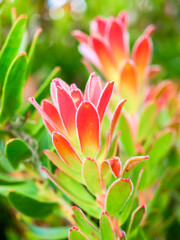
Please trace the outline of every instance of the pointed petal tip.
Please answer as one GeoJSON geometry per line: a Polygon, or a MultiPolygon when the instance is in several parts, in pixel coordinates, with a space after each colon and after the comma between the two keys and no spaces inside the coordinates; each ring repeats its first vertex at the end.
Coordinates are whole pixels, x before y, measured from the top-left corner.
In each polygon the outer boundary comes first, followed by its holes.
{"type": "Polygon", "coordinates": [[[29,102],[33,103],[35,101],[34,97],[30,97],[28,98],[29,102]]]}
{"type": "Polygon", "coordinates": [[[43,167],[42,165],[41,170],[44,172],[46,172],[44,165],[43,167]]]}
{"type": "Polygon", "coordinates": [[[27,53],[24,51],[22,52],[17,54],[17,56],[24,56],[25,55],[26,57],[27,53]]]}
{"type": "Polygon", "coordinates": [[[125,182],[130,182],[132,186],[132,183],[130,179],[120,178],[118,179],[125,182]]]}
{"type": "Polygon", "coordinates": [[[27,16],[26,14],[21,14],[17,19],[16,21],[22,18],[25,18],[26,20],[27,16]]]}
{"type": "Polygon", "coordinates": [[[109,216],[109,215],[108,211],[104,211],[103,213],[102,211],[102,215],[107,215],[108,218],[109,216]]]}
{"type": "Polygon", "coordinates": [[[122,233],[119,238],[119,240],[121,240],[122,237],[125,236],[125,232],[123,230],[122,233]]]}
{"type": "Polygon", "coordinates": [[[43,153],[46,154],[47,152],[47,150],[43,150],[43,153]]]}
{"type": "Polygon", "coordinates": [[[148,155],[143,158],[145,159],[149,159],[149,155],[148,155]]]}
{"type": "Polygon", "coordinates": [[[76,209],[79,210],[81,209],[76,206],[72,206],[72,209],[76,209]]]}
{"type": "Polygon", "coordinates": [[[41,28],[37,29],[37,30],[35,34],[35,38],[36,37],[40,34],[41,34],[43,30],[44,29],[41,28]]]}
{"type": "Polygon", "coordinates": [[[91,161],[95,161],[93,158],[87,157],[86,158],[86,159],[91,161]]]}
{"type": "Polygon", "coordinates": [[[149,25],[145,30],[145,36],[146,34],[149,38],[151,36],[153,32],[157,29],[155,25],[153,24],[149,25]]]}
{"type": "Polygon", "coordinates": [[[108,84],[114,86],[115,82],[116,81],[112,81],[108,82],[108,84]]]}
{"type": "Polygon", "coordinates": [[[69,231],[70,234],[73,230],[79,231],[79,229],[75,226],[72,226],[72,227],[69,231]]]}

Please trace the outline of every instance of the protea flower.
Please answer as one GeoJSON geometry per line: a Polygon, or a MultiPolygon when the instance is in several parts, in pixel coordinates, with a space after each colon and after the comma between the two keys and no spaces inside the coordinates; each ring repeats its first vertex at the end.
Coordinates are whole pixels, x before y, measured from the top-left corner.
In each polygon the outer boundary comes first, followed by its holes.
{"type": "Polygon", "coordinates": [[[148,26],[141,37],[137,41],[134,46],[132,52],[132,56],[130,56],[129,45],[129,39],[127,29],[127,14],[123,10],[117,18],[111,17],[107,19],[100,17],[95,18],[91,23],[90,32],[90,36],[87,35],[77,30],[72,33],[79,40],[80,44],[79,49],[84,58],[91,63],[102,72],[108,81],[115,81],[116,85],[119,90],[122,97],[127,99],[130,101],[125,105],[128,109],[134,112],[137,110],[138,101],[142,98],[143,92],[150,77],[160,71],[160,66],[149,66],[151,60],[152,50],[152,45],[150,36],[154,29],[153,25],[148,26]]]}
{"type": "MultiPolygon", "coordinates": [[[[102,212],[106,210],[112,216],[120,213],[129,197],[137,194],[133,189],[133,185],[131,181],[128,177],[133,168],[139,163],[148,158],[148,156],[136,157],[129,159],[126,163],[123,168],[119,157],[115,157],[118,143],[119,132],[117,133],[110,149],[111,141],[115,127],[120,115],[123,106],[126,100],[122,100],[117,106],[112,116],[109,130],[106,137],[105,143],[101,147],[100,142],[100,133],[102,121],[113,91],[114,82],[108,82],[102,90],[100,78],[93,74],[91,74],[86,86],[84,96],[75,84],[69,86],[60,79],[53,79],[51,86],[51,94],[54,104],[47,100],[43,100],[40,107],[34,99],[30,97],[30,102],[34,105],[41,114],[44,120],[45,125],[52,136],[53,143],[58,155],[54,152],[47,150],[43,151],[55,165],[57,169],[54,176],[48,169],[42,167],[42,169],[55,184],[70,197],[70,199],[78,205],[89,214],[94,217],[99,218],[102,212]],[[82,185],[86,185],[89,191],[85,190],[82,185]],[[111,182],[110,181],[113,174],[115,181],[111,182]],[[107,188],[109,181],[111,185],[107,188]],[[94,199],[90,193],[94,195],[94,199]],[[113,198],[116,194],[117,198],[113,198]]],[[[131,213],[126,209],[126,217],[131,213]]],[[[130,207],[133,200],[133,196],[130,201],[130,207]]],[[[140,182],[138,180],[134,187],[140,182]]]]}
{"type": "MultiPolygon", "coordinates": [[[[121,97],[128,99],[126,106],[127,112],[135,113],[146,100],[155,93],[151,93],[151,87],[148,87],[150,81],[155,75],[161,71],[161,67],[157,65],[151,66],[150,65],[152,53],[152,48],[151,35],[155,28],[153,25],[148,26],[143,33],[137,40],[130,55],[129,44],[129,38],[127,26],[127,13],[123,10],[116,19],[114,16],[106,19],[101,17],[97,17],[91,22],[90,29],[90,36],[89,36],[78,30],[73,31],[73,35],[80,41],[79,50],[85,59],[91,63],[103,73],[107,81],[115,81],[116,88],[120,94],[121,97]]],[[[170,99],[172,96],[172,92],[168,91],[169,94],[166,94],[166,98],[170,99]]],[[[161,105],[166,103],[161,101],[161,105]]]]}
{"type": "MultiPolygon", "coordinates": [[[[74,83],[70,86],[60,79],[53,79],[51,86],[51,95],[54,105],[48,100],[43,100],[40,107],[33,97],[28,100],[35,106],[42,116],[46,127],[52,136],[54,145],[62,160],[76,171],[81,171],[81,166],[83,161],[86,157],[91,158],[98,158],[98,154],[101,147],[100,144],[100,127],[114,88],[114,82],[108,82],[102,90],[100,78],[95,76],[93,72],[90,77],[87,83],[84,96],[74,83]]],[[[101,161],[107,154],[108,150],[116,122],[120,114],[122,107],[126,100],[122,100],[118,105],[113,116],[109,132],[102,156],[101,157],[101,161]]]]}
{"type": "MultiPolygon", "coordinates": [[[[102,72],[107,81],[115,81],[116,92],[113,96],[114,103],[115,102],[119,101],[119,98],[125,98],[128,100],[125,106],[126,112],[125,120],[127,125],[129,125],[130,133],[134,145],[130,155],[133,153],[142,153],[144,152],[142,144],[144,144],[150,134],[147,134],[150,129],[155,123],[159,126],[154,134],[162,130],[162,127],[172,125],[170,120],[161,122],[157,122],[159,121],[158,117],[165,108],[170,114],[170,119],[177,110],[178,103],[177,96],[177,85],[169,80],[164,81],[156,85],[150,84],[150,80],[158,73],[162,70],[159,65],[150,65],[152,53],[152,48],[151,35],[155,28],[153,25],[148,26],[143,33],[137,40],[133,48],[131,54],[129,48],[129,41],[127,25],[127,13],[124,11],[119,14],[118,18],[112,17],[108,18],[96,17],[92,22],[90,26],[90,37],[77,29],[72,33],[78,40],[80,42],[79,49],[84,58],[102,72]],[[143,125],[147,125],[145,130],[143,129],[143,125]]],[[[125,133],[122,132],[122,139],[126,138],[125,133]]],[[[123,146],[125,141],[122,140],[123,146]]],[[[130,149],[128,145],[126,149],[130,149]]]]}

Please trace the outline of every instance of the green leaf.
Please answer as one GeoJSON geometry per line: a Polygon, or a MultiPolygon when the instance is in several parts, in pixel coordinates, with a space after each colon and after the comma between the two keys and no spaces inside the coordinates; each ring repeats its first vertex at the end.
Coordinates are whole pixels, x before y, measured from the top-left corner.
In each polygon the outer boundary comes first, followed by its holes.
{"type": "Polygon", "coordinates": [[[34,218],[40,219],[45,217],[49,215],[54,209],[54,208],[58,207],[58,203],[53,202],[41,202],[35,199],[29,197],[21,193],[12,191],[8,193],[8,199],[9,201],[16,210],[27,216],[34,218]]]}
{"type": "Polygon", "coordinates": [[[63,191],[68,195],[78,200],[91,205],[94,205],[95,203],[94,199],[82,185],[77,182],[72,178],[66,174],[60,171],[57,174],[57,176],[53,176],[53,174],[43,167],[42,170],[45,171],[49,178],[63,191]]]}
{"type": "MultiPolygon", "coordinates": [[[[49,96],[50,88],[50,84],[52,80],[57,74],[58,72],[59,74],[60,68],[61,67],[55,67],[48,77],[43,82],[39,89],[36,93],[35,97],[34,97],[37,102],[39,103],[45,98],[48,96],[49,96]]],[[[20,113],[24,115],[28,112],[32,113],[36,110],[35,109],[32,104],[28,103],[25,108],[21,109],[20,113]]]]}
{"type": "Polygon", "coordinates": [[[111,226],[110,219],[107,212],[103,212],[101,216],[100,222],[101,236],[101,240],[115,240],[114,234],[111,226]]]}
{"type": "Polygon", "coordinates": [[[18,183],[13,182],[8,184],[6,183],[2,185],[0,185],[0,195],[3,196],[7,197],[9,191],[15,191],[20,192],[29,196],[37,196],[37,188],[35,184],[33,184],[35,183],[31,181],[27,181],[25,182],[21,182],[23,183],[17,182],[18,183]]]}
{"type": "Polygon", "coordinates": [[[153,102],[149,103],[148,103],[143,110],[143,112],[141,114],[139,122],[138,131],[138,141],[142,141],[147,138],[147,137],[152,126],[153,122],[155,118],[156,108],[156,104],[153,102]]]}
{"type": "Polygon", "coordinates": [[[17,56],[13,61],[8,70],[3,87],[2,96],[2,100],[0,116],[0,122],[3,123],[9,120],[16,112],[20,106],[21,105],[23,88],[24,84],[24,79],[26,68],[27,62],[26,57],[26,53],[24,52],[22,53],[17,55],[17,56]]]}
{"type": "Polygon", "coordinates": [[[0,185],[4,185],[17,184],[24,183],[24,180],[19,179],[12,177],[8,174],[7,174],[0,172],[0,185]]]}
{"type": "Polygon", "coordinates": [[[101,175],[101,178],[103,182],[105,185],[106,186],[109,182],[111,178],[112,174],[112,171],[110,165],[107,161],[103,161],[101,165],[100,171],[101,175]]]}
{"type": "Polygon", "coordinates": [[[70,228],[69,239],[70,240],[88,240],[88,238],[75,227],[74,226],[71,230],[70,228]]]}
{"type": "Polygon", "coordinates": [[[126,202],[130,196],[132,192],[133,187],[130,179],[123,179],[121,178],[117,180],[109,187],[106,198],[106,209],[111,216],[118,214],[123,208],[126,202]]]}
{"type": "Polygon", "coordinates": [[[88,220],[83,213],[78,207],[74,206],[73,209],[74,214],[74,218],[77,224],[77,225],[81,232],[82,231],[89,239],[90,240],[97,240],[100,236],[99,230],[92,225],[88,220]]]}
{"type": "Polygon", "coordinates": [[[133,173],[131,177],[131,179],[133,184],[133,188],[132,192],[130,196],[126,202],[124,207],[120,214],[119,213],[118,220],[121,226],[125,223],[129,216],[135,199],[136,193],[140,183],[142,182],[142,176],[144,172],[144,167],[141,166],[141,162],[132,172],[133,173]]]}
{"type": "Polygon", "coordinates": [[[86,158],[83,163],[82,172],[86,185],[90,192],[92,192],[94,194],[98,194],[103,192],[101,182],[101,178],[98,165],[94,159],[86,158]]]}
{"type": "Polygon", "coordinates": [[[10,162],[12,166],[16,169],[21,161],[23,161],[32,156],[32,153],[27,144],[27,143],[22,140],[17,138],[12,138],[14,139],[11,139],[7,142],[6,143],[5,152],[6,156],[10,162]]]}
{"type": "Polygon", "coordinates": [[[110,146],[109,147],[108,155],[107,155],[106,159],[112,158],[112,157],[116,156],[119,142],[119,137],[120,133],[118,133],[111,142],[110,146]]]}
{"type": "Polygon", "coordinates": [[[70,227],[56,227],[48,228],[36,226],[28,223],[26,223],[27,226],[30,231],[37,237],[44,240],[46,239],[49,240],[55,240],[66,239],[68,238],[68,234],[70,227]]]}
{"type": "Polygon", "coordinates": [[[133,212],[131,219],[131,221],[129,226],[128,235],[130,235],[134,234],[134,233],[140,225],[141,221],[142,221],[143,215],[144,215],[146,210],[144,205],[140,206],[133,212]]]}
{"type": "Polygon", "coordinates": [[[32,64],[35,51],[38,39],[42,31],[41,27],[40,29],[38,29],[35,33],[33,40],[31,44],[30,51],[29,49],[27,60],[27,65],[26,78],[27,78],[32,64]]]}
{"type": "Polygon", "coordinates": [[[68,195],[70,199],[74,202],[89,214],[94,217],[97,218],[99,218],[101,211],[101,209],[92,196],[84,187],[69,176],[64,173],[60,171],[58,173],[58,177],[56,177],[48,170],[43,167],[42,169],[54,183],[57,187],[61,189],[64,193],[68,195]]]}
{"type": "MultiPolygon", "coordinates": [[[[10,65],[17,54],[21,44],[25,30],[26,30],[26,25],[27,19],[26,15],[22,15],[18,17],[10,31],[2,48],[0,54],[0,89],[2,89],[3,83],[4,83],[6,74],[10,65]]],[[[19,71],[22,72],[23,72],[23,70],[19,71]]]]}
{"type": "Polygon", "coordinates": [[[118,130],[121,131],[120,138],[121,142],[123,146],[126,151],[130,156],[135,155],[136,151],[135,146],[133,139],[131,128],[128,121],[127,116],[126,118],[125,114],[123,114],[120,116],[119,127],[118,125],[118,130]]]}
{"type": "Polygon", "coordinates": [[[56,167],[73,178],[77,181],[81,183],[84,183],[84,181],[81,174],[75,171],[68,166],[57,154],[53,152],[48,150],[44,150],[44,152],[46,155],[52,162],[56,167]]]}
{"type": "Polygon", "coordinates": [[[149,153],[150,159],[149,164],[150,162],[150,167],[152,167],[156,166],[163,157],[166,156],[172,145],[173,139],[173,131],[171,130],[169,130],[165,132],[162,132],[160,136],[155,140],[153,145],[149,153]]]}

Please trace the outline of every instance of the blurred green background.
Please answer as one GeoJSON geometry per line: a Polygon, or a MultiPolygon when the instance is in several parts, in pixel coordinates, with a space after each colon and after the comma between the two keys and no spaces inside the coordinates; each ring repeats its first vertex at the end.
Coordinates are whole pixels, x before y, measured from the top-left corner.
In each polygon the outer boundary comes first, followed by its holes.
{"type": "Polygon", "coordinates": [[[117,15],[123,8],[128,10],[129,27],[131,48],[135,41],[143,31],[147,25],[154,23],[157,29],[152,38],[153,42],[154,50],[152,62],[155,64],[159,64],[164,68],[158,79],[163,79],[170,78],[173,80],[178,81],[180,74],[180,0],[118,0],[69,0],[0,0],[1,12],[1,46],[10,28],[11,24],[10,12],[12,7],[16,7],[18,15],[24,13],[28,15],[28,28],[27,39],[24,40],[28,50],[34,31],[39,27],[43,28],[43,32],[40,37],[32,70],[32,74],[36,76],[36,81],[41,81],[57,65],[62,67],[61,76],[68,83],[76,82],[80,88],[84,88],[85,83],[89,74],[81,62],[81,57],[78,51],[78,43],[71,35],[71,31],[75,29],[80,29],[89,34],[89,23],[95,16],[99,15],[107,17],[111,15],[117,15]]]}

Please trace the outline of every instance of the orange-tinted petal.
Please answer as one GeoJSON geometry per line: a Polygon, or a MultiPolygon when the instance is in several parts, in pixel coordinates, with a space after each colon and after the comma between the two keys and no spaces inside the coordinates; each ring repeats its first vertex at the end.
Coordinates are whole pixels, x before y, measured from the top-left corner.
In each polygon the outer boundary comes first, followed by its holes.
{"type": "Polygon", "coordinates": [[[110,159],[105,160],[110,164],[110,165],[112,173],[113,173],[115,177],[119,177],[121,172],[121,167],[122,167],[120,159],[118,157],[114,157],[110,159]]]}
{"type": "Polygon", "coordinates": [[[75,136],[76,132],[75,120],[76,108],[75,103],[74,103],[72,98],[68,92],[63,88],[61,87],[57,87],[57,96],[58,106],[58,110],[62,119],[63,123],[67,130],[67,131],[71,137],[75,136]]]}
{"type": "Polygon", "coordinates": [[[138,74],[140,77],[139,81],[140,80],[141,81],[144,79],[142,79],[144,72],[150,63],[151,60],[152,46],[150,39],[147,35],[144,35],[140,37],[135,44],[132,53],[132,58],[136,65],[137,66],[138,74]]]}
{"type": "Polygon", "coordinates": [[[128,100],[126,106],[128,110],[132,111],[136,111],[137,104],[138,90],[138,86],[136,69],[134,64],[131,60],[127,60],[123,63],[122,68],[120,74],[120,92],[122,97],[127,99],[128,100]]]}
{"type": "Polygon", "coordinates": [[[61,158],[63,159],[66,164],[70,166],[73,170],[75,170],[79,172],[81,171],[81,164],[82,162],[80,158],[75,150],[71,144],[62,134],[55,132],[54,131],[52,138],[53,136],[53,143],[56,149],[56,150],[61,158]]]}
{"type": "Polygon", "coordinates": [[[109,43],[109,46],[115,61],[117,66],[119,66],[120,65],[122,60],[128,56],[127,50],[126,47],[125,39],[124,38],[125,32],[124,25],[123,27],[122,23],[118,23],[115,19],[108,24],[107,33],[106,32],[109,43]]]}
{"type": "Polygon", "coordinates": [[[103,69],[104,74],[108,81],[116,81],[117,79],[117,75],[116,77],[117,71],[116,66],[111,52],[107,45],[101,40],[95,37],[92,37],[92,46],[98,57],[100,62],[101,62],[103,69]]]}
{"type": "Polygon", "coordinates": [[[77,112],[76,121],[79,138],[81,149],[84,156],[84,157],[88,157],[92,158],[96,157],[97,154],[99,149],[99,132],[100,126],[98,114],[93,104],[87,101],[83,101],[80,105],[77,112]]]}
{"type": "MultiPolygon", "coordinates": [[[[67,133],[65,129],[61,119],[57,110],[53,104],[49,101],[47,100],[43,100],[41,104],[42,108],[42,109],[52,121],[56,126],[59,132],[64,133],[62,134],[67,135],[67,133]]],[[[53,128],[46,119],[44,119],[46,127],[47,127],[50,132],[51,133],[57,129],[55,129],[53,128]]]]}
{"type": "Polygon", "coordinates": [[[77,108],[82,101],[83,101],[83,97],[82,92],[78,89],[73,89],[71,92],[71,97],[72,97],[74,102],[76,106],[77,108]]]}
{"type": "Polygon", "coordinates": [[[101,123],[103,119],[103,118],[109,102],[114,88],[114,82],[109,82],[109,84],[108,82],[103,90],[98,102],[97,107],[100,120],[101,123]]]}

